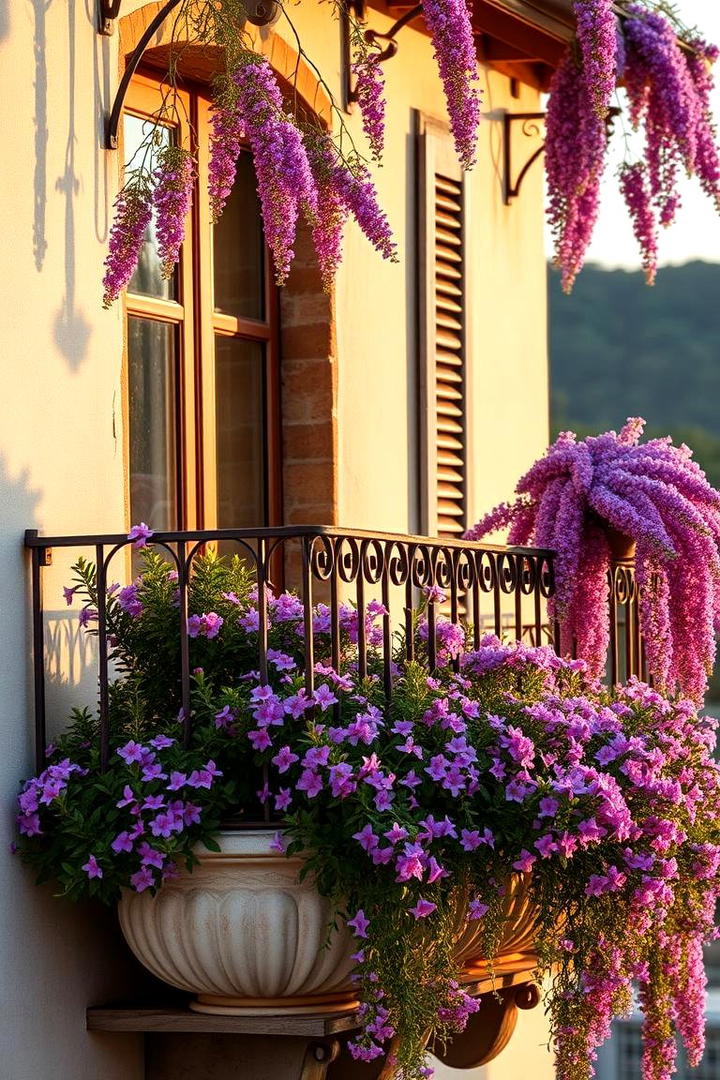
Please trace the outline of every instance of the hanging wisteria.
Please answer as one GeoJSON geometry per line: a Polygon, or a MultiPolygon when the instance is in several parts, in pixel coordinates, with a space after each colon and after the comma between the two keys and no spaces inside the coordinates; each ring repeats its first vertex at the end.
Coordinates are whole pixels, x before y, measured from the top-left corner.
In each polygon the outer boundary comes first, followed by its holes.
{"type": "MultiPolygon", "coordinates": [[[[331,104],[334,121],[329,131],[315,117],[289,103],[267,58],[256,51],[242,0],[182,0],[176,20],[189,44],[221,44],[226,62],[213,83],[208,191],[212,221],[217,222],[233,189],[238,155],[244,143],[252,150],[266,242],[272,254],[276,281],[283,284],[290,270],[297,228],[302,219],[310,226],[324,285],[330,288],[342,255],[342,234],[351,216],[384,259],[396,260],[396,247],[386,215],[380,206],[367,159],[357,149],[332,92],[313,63],[308,60],[331,104]]],[[[161,132],[179,116],[176,89],[177,73],[172,64],[167,75],[168,90],[144,143],[127,169],[125,186],[117,197],[104,278],[104,303],[110,306],[132,278],[154,212],[162,273],[169,277],[178,261],[197,172],[194,156],[185,148],[164,145],[161,132]]],[[[480,113],[477,67],[470,15],[465,0],[427,0],[425,14],[446,95],[458,156],[466,169],[473,165],[480,113]]],[[[385,88],[379,53],[351,12],[345,12],[350,22],[350,66],[370,159],[380,164],[384,148],[385,88]]],[[[299,58],[306,55],[287,10],[279,5],[297,43],[299,58]]],[[[342,0],[332,0],[338,12],[342,0]]]]}
{"type": "Polygon", "coordinates": [[[618,21],[614,0],[575,0],[577,44],[570,47],[554,76],[548,105],[546,149],[550,223],[555,241],[555,262],[561,271],[564,289],[569,292],[584,262],[593,233],[599,206],[600,185],[607,163],[609,141],[608,122],[612,96],[617,83],[626,91],[631,127],[644,135],[641,159],[623,161],[618,178],[640,248],[647,282],[653,284],[657,268],[659,228],[673,224],[680,202],[680,181],[688,175],[696,175],[706,193],[720,206],[720,159],[710,105],[714,83],[712,67],[719,51],[680,26],[667,5],[646,0],[624,4],[618,21]]]}
{"type": "MultiPolygon", "coordinates": [[[[600,207],[601,184],[607,163],[613,98],[618,84],[625,89],[631,126],[643,135],[642,156],[622,163],[617,177],[640,249],[647,281],[652,284],[657,269],[659,229],[673,223],[680,203],[680,181],[694,174],[720,211],[720,159],[711,109],[716,48],[680,26],[666,4],[652,0],[632,0],[618,7],[612,0],[573,0],[578,34],[553,74],[547,113],[546,156],[549,218],[564,289],[569,292],[585,261],[600,207]]],[[[371,177],[370,162],[382,162],[385,134],[385,82],[379,49],[348,8],[342,10],[349,23],[349,63],[369,158],[358,151],[340,107],[318,69],[308,60],[331,104],[333,120],[329,128],[297,106],[297,97],[283,90],[268,60],[256,51],[242,0],[182,0],[176,22],[191,42],[221,44],[226,62],[214,81],[210,144],[209,197],[212,220],[217,221],[231,192],[241,145],[248,144],[253,153],[266,240],[272,253],[277,281],[283,284],[290,270],[297,227],[305,219],[311,230],[324,283],[329,289],[341,259],[343,230],[353,217],[384,259],[397,259],[396,247],[371,177]]],[[[164,145],[158,132],[177,115],[176,74],[171,63],[166,94],[138,166],[130,167],[117,201],[104,282],[105,304],[111,304],[132,277],[150,218],[154,211],[163,273],[169,276],[178,260],[197,170],[189,150],[164,145]]],[[[475,163],[480,113],[478,70],[469,0],[423,0],[423,14],[445,94],[457,155],[465,170],[475,163]]],[[[287,9],[279,5],[303,58],[305,53],[287,9]]],[[[332,0],[337,14],[345,0],[332,0]]]]}

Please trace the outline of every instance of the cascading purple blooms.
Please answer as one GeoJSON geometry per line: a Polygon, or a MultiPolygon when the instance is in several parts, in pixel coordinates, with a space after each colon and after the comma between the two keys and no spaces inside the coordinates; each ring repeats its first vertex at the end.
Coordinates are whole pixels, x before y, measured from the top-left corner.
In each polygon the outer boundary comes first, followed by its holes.
{"type": "Polygon", "coordinates": [[[152,219],[151,195],[147,184],[138,181],[123,188],[115,200],[113,224],[110,231],[109,250],[105,263],[103,306],[107,308],[113,304],[122,290],[126,288],[137,266],[146,231],[152,219]]]}
{"type": "Polygon", "coordinates": [[[613,0],[574,0],[578,44],[582,55],[583,79],[586,90],[590,95],[595,109],[602,120],[606,118],[616,86],[618,65],[618,27],[613,0]]]}
{"type": "Polygon", "coordinates": [[[713,489],[686,447],[675,447],[669,438],[640,443],[645,421],[632,419],[619,435],[610,432],[578,442],[574,433],[565,432],[517,484],[518,501],[495,508],[467,533],[468,538],[481,539],[492,531],[509,526],[510,544],[534,544],[556,550],[556,594],[552,607],[561,624],[563,650],[570,651],[574,642],[595,676],[605,670],[609,629],[607,590],[600,583],[610,568],[610,546],[599,534],[599,521],[636,542],[635,564],[640,595],[640,615],[649,671],[660,687],[702,700],[714,662],[716,649],[715,634],[720,627],[720,493],[713,489]]]}
{"type": "Polygon", "coordinates": [[[217,223],[233,188],[236,175],[236,165],[244,137],[244,127],[238,105],[238,92],[232,80],[226,77],[218,82],[214,96],[210,116],[210,157],[208,169],[208,189],[212,222],[217,223]]]}
{"type": "Polygon", "coordinates": [[[683,173],[694,173],[697,154],[697,131],[701,116],[701,105],[683,51],[677,41],[675,29],[666,17],[639,4],[630,4],[625,27],[627,46],[626,67],[628,95],[631,103],[631,114],[636,127],[643,122],[645,129],[645,159],[649,174],[651,193],[658,207],[661,225],[667,226],[674,220],[680,201],[678,182],[683,173]]]}
{"type": "Polygon", "coordinates": [[[352,216],[368,239],[384,258],[394,262],[397,258],[397,250],[387,218],[380,206],[375,188],[366,165],[357,157],[346,159],[341,157],[334,143],[326,133],[315,129],[305,133],[305,142],[318,193],[317,213],[313,226],[313,240],[325,286],[330,286],[341,260],[343,231],[348,218],[352,216]]]}
{"type": "Polygon", "coordinates": [[[181,147],[171,146],[162,150],[153,178],[153,204],[156,215],[156,231],[158,255],[163,276],[169,279],[180,256],[180,251],[185,235],[185,223],[191,207],[195,173],[193,157],[189,151],[181,147]]]}
{"type": "Polygon", "coordinates": [[[628,97],[631,123],[645,129],[643,160],[620,167],[619,180],[643,257],[647,283],[654,281],[657,262],[657,228],[673,223],[680,203],[679,181],[687,174],[696,174],[705,192],[720,206],[720,154],[711,109],[711,96],[714,84],[711,67],[718,56],[718,50],[699,39],[680,46],[677,26],[666,16],[640,2],[627,5],[620,34],[610,0],[575,0],[578,48],[570,48],[554,75],[547,115],[546,164],[549,193],[548,215],[555,242],[555,260],[562,272],[563,288],[569,292],[584,262],[597,219],[600,182],[607,158],[608,140],[605,121],[615,84],[621,78],[628,97]]]}
{"type": "Polygon", "coordinates": [[[692,52],[686,57],[690,74],[699,102],[699,117],[696,133],[696,151],[695,166],[698,177],[703,189],[720,210],[720,153],[718,149],[717,129],[712,115],[711,98],[715,85],[712,67],[717,61],[720,51],[716,46],[697,39],[690,43],[692,52]]]}
{"type": "Polygon", "coordinates": [[[545,151],[548,194],[548,217],[554,240],[556,265],[561,269],[563,290],[570,292],[576,277],[583,265],[599,210],[600,186],[605,166],[608,140],[605,118],[598,113],[594,96],[586,84],[584,71],[578,66],[573,50],[568,50],[553,76],[547,110],[545,151]]]}
{"type": "Polygon", "coordinates": [[[465,169],[471,169],[476,160],[477,136],[480,119],[481,100],[478,85],[477,56],[470,13],[467,0],[423,0],[423,15],[432,39],[434,51],[444,89],[453,137],[458,158],[465,169]]]}
{"type": "Polygon", "coordinates": [[[352,71],[355,77],[355,93],[362,117],[363,129],[368,140],[372,158],[378,162],[382,157],[384,146],[385,124],[385,84],[382,66],[379,60],[379,53],[366,48],[363,53],[356,56],[352,65],[352,71]]]}
{"type": "Polygon", "coordinates": [[[301,134],[293,119],[284,109],[282,95],[268,60],[254,53],[245,52],[230,76],[237,90],[237,107],[253,156],[266,241],[273,255],[276,280],[280,285],[286,280],[294,254],[293,249],[298,221],[302,211],[312,222],[317,212],[317,190],[301,134]]]}
{"type": "Polygon", "coordinates": [[[642,265],[648,285],[653,285],[657,274],[658,258],[658,228],[657,217],[653,203],[646,166],[641,162],[622,166],[619,173],[620,189],[630,214],[634,233],[640,249],[642,258],[642,265]]]}

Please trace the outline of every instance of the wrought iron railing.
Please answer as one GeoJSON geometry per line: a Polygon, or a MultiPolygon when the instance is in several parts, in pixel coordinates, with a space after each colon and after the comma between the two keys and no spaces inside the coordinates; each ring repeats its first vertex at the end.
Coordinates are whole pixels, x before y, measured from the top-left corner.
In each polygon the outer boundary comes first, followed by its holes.
{"type": "MultiPolygon", "coordinates": [[[[257,671],[267,680],[269,619],[266,588],[293,587],[302,601],[302,628],[305,684],[309,693],[314,689],[315,665],[314,607],[319,601],[328,604],[330,629],[324,653],[336,667],[341,655],[340,604],[350,602],[357,608],[357,665],[360,678],[367,674],[370,653],[375,670],[381,671],[386,696],[392,695],[394,664],[400,655],[412,660],[418,644],[413,621],[424,593],[436,585],[445,598],[427,605],[426,657],[431,670],[437,659],[437,627],[439,618],[466,623],[474,647],[488,631],[505,638],[558,647],[559,629],[548,621],[547,601],[554,593],[554,553],[544,549],[508,547],[397,534],[301,526],[270,529],[156,533],[149,543],[163,551],[177,573],[180,650],[179,692],[186,738],[192,729],[190,642],[188,632],[188,590],[194,559],[210,546],[240,553],[257,580],[258,642],[257,671]],[[372,599],[382,604],[382,640],[369,650],[365,614],[372,599]]],[[[107,585],[119,576],[112,560],[119,560],[128,579],[133,574],[132,543],[125,535],[43,536],[29,530],[24,541],[31,557],[32,620],[36,745],[38,766],[42,768],[46,737],[46,649],[50,611],[44,604],[43,585],[55,549],[67,549],[74,562],[80,553],[88,553],[97,566],[97,677],[101,762],[107,762],[110,734],[108,718],[111,652],[106,615],[107,585]]],[[[623,562],[613,567],[611,585],[611,646],[608,661],[608,681],[615,682],[644,671],[637,610],[637,596],[632,565],[623,562]]]]}
{"type": "MultiPolygon", "coordinates": [[[[211,544],[240,553],[258,581],[258,672],[267,679],[268,612],[266,588],[294,587],[302,601],[304,673],[307,690],[312,692],[315,680],[313,610],[319,600],[329,605],[330,634],[327,655],[336,667],[341,651],[340,608],[344,600],[358,608],[357,666],[360,679],[368,673],[368,647],[365,614],[371,599],[381,603],[386,613],[381,615],[382,643],[373,648],[373,660],[380,665],[386,695],[391,695],[397,648],[411,660],[417,644],[412,622],[424,591],[436,586],[446,595],[444,600],[427,607],[427,661],[433,669],[437,656],[436,621],[442,617],[467,623],[474,645],[488,632],[541,644],[556,640],[547,620],[546,601],[554,593],[553,553],[537,549],[495,547],[479,543],[321,527],[288,527],[272,529],[156,533],[149,543],[163,550],[178,575],[180,646],[180,694],[186,737],[192,726],[190,644],[187,630],[189,582],[194,559],[211,544]]],[[[129,553],[133,543],[124,535],[42,536],[29,530],[24,541],[31,554],[31,569],[36,745],[40,765],[46,742],[46,682],[45,659],[46,617],[43,595],[45,568],[53,563],[53,549],[72,549],[73,557],[88,550],[97,567],[97,663],[101,757],[106,762],[109,745],[109,644],[105,601],[108,583],[119,577],[111,563],[125,552],[125,573],[132,575],[129,553]]]]}

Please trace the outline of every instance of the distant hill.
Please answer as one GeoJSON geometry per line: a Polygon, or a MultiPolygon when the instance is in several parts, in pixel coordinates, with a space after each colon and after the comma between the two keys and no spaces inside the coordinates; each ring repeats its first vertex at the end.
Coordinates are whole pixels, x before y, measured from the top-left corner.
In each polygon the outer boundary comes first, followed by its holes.
{"type": "Polygon", "coordinates": [[[579,277],[570,298],[562,294],[558,275],[550,270],[550,348],[553,426],[555,431],[572,428],[586,434],[620,427],[628,415],[644,415],[652,434],[668,434],[691,445],[715,485],[720,487],[720,265],[698,262],[660,270],[655,287],[647,288],[641,273],[587,267],[579,277]]]}

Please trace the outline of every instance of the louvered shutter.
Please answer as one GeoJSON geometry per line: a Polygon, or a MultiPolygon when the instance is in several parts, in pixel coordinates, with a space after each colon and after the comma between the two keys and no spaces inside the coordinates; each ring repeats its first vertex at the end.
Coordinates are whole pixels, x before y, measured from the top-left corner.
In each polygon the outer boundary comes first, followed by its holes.
{"type": "Polygon", "coordinates": [[[430,535],[459,538],[466,529],[467,454],[465,355],[466,351],[464,217],[464,182],[448,129],[436,122],[419,116],[418,130],[419,168],[418,198],[420,354],[420,403],[422,528],[430,535]]]}

